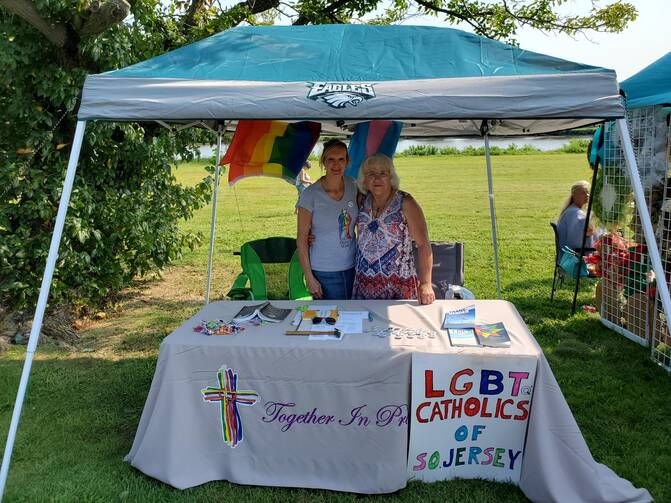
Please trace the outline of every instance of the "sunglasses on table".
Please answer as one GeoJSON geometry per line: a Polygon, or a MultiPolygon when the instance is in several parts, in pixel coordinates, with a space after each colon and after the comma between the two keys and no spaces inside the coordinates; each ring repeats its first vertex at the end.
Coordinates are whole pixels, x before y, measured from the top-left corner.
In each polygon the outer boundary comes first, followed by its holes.
{"type": "Polygon", "coordinates": [[[313,317],[312,320],[313,325],[321,324],[323,322],[322,321],[329,325],[335,325],[336,321],[336,319],[332,317],[313,317]]]}

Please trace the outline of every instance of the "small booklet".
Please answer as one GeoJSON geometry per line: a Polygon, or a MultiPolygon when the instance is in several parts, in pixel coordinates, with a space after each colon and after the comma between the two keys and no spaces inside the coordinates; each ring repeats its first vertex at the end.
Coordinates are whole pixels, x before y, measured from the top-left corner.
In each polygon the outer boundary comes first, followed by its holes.
{"type": "Polygon", "coordinates": [[[509,336],[502,321],[497,323],[485,324],[480,324],[475,326],[475,332],[478,340],[482,346],[493,347],[507,347],[511,344],[509,336]]]}
{"type": "Polygon", "coordinates": [[[233,321],[240,322],[250,321],[256,317],[264,321],[277,323],[282,321],[293,311],[289,309],[280,308],[273,306],[269,301],[261,304],[249,306],[245,306],[233,317],[233,321]]]}
{"type": "Polygon", "coordinates": [[[476,336],[474,328],[449,328],[447,330],[451,345],[457,347],[479,347],[480,345],[476,336]]]}
{"type": "Polygon", "coordinates": [[[461,309],[447,312],[445,315],[443,323],[443,328],[449,329],[456,328],[472,328],[475,326],[476,314],[476,310],[474,304],[461,309]]]}

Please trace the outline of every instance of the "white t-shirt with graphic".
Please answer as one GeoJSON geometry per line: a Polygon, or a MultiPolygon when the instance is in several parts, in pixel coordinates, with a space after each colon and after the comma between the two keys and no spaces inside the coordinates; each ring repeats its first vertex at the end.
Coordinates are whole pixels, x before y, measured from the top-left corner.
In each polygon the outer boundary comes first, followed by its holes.
{"type": "Polygon", "coordinates": [[[323,188],[320,180],[312,184],[301,193],[297,206],[310,211],[312,215],[312,226],[311,231],[316,239],[310,249],[310,262],[313,270],[326,272],[341,271],[353,268],[356,249],[355,226],[358,214],[357,199],[357,188],[355,180],[346,176],[344,180],[344,194],[340,201],[336,201],[329,196],[323,188]]]}

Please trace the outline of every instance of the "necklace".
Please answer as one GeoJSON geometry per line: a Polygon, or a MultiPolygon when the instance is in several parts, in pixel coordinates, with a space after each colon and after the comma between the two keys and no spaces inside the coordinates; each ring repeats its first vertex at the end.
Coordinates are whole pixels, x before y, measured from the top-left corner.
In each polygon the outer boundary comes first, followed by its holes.
{"type": "Polygon", "coordinates": [[[372,215],[374,219],[375,219],[379,218],[384,211],[386,209],[394,194],[392,191],[392,194],[385,200],[383,204],[379,206],[375,205],[375,201],[373,198],[372,211],[372,215]]]}

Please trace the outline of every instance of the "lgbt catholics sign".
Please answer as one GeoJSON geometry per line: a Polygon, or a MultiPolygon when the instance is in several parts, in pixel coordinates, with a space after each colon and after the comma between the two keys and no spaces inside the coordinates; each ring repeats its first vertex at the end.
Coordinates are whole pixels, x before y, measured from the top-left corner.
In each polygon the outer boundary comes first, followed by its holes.
{"type": "Polygon", "coordinates": [[[496,354],[496,357],[462,354],[457,358],[451,354],[412,353],[412,398],[408,468],[408,478],[429,482],[459,478],[479,478],[519,484],[522,465],[537,362],[534,357],[519,355],[513,356],[496,354]]]}
{"type": "Polygon", "coordinates": [[[229,185],[233,185],[242,178],[250,176],[269,176],[282,178],[293,184],[319,137],[321,127],[320,123],[306,121],[293,123],[265,120],[240,120],[238,124],[230,146],[220,163],[222,165],[230,164],[229,175],[229,185]]]}

